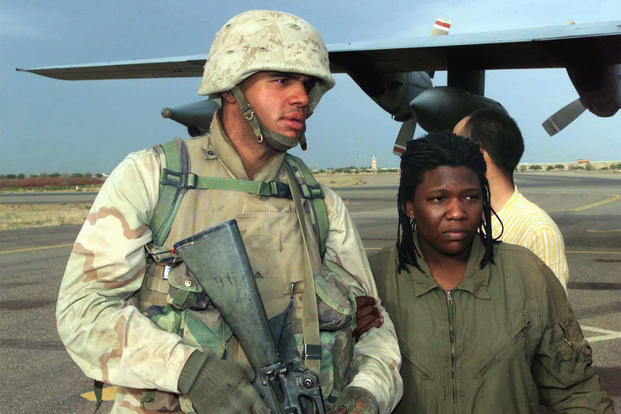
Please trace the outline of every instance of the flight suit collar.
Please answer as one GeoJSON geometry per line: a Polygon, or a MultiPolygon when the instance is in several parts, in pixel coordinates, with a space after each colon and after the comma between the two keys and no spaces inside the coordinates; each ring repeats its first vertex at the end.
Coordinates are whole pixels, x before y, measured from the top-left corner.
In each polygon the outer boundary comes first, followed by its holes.
{"type": "Polygon", "coordinates": [[[248,177],[242,161],[232,144],[224,129],[220,119],[220,110],[213,117],[210,129],[209,139],[203,152],[207,154],[214,153],[214,157],[218,159],[234,178],[267,182],[276,180],[284,159],[285,153],[277,153],[271,157],[261,169],[251,178],[248,177]]]}
{"type": "MultiPolygon", "coordinates": [[[[464,290],[469,292],[478,298],[485,299],[490,299],[488,288],[489,281],[491,274],[491,263],[489,263],[482,269],[478,268],[485,251],[484,246],[479,236],[474,238],[463,280],[459,284],[454,290],[464,290]]],[[[414,292],[417,297],[427,293],[435,288],[442,289],[437,283],[433,277],[430,269],[423,256],[415,233],[414,238],[416,249],[417,261],[421,269],[420,271],[412,266],[408,266],[413,282],[414,292]]]]}

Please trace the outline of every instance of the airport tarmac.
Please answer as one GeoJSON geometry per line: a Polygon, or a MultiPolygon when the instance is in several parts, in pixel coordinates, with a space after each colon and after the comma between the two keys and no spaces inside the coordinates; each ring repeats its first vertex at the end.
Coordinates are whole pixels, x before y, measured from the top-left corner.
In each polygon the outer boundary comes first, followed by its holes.
{"type": "MultiPolygon", "coordinates": [[[[0,413],[45,413],[56,412],[91,413],[94,405],[81,395],[92,391],[92,382],[86,379],[67,354],[56,333],[54,314],[57,291],[70,250],[80,226],[72,225],[0,232],[0,344],[0,413]]],[[[621,412],[621,176],[607,176],[551,175],[519,174],[516,179],[520,191],[547,211],[558,224],[564,236],[570,272],[569,299],[593,348],[594,364],[604,387],[614,399],[617,412],[621,412]]],[[[396,237],[396,208],[397,178],[386,176],[362,186],[336,189],[344,199],[358,228],[369,255],[394,242],[396,237]]],[[[28,197],[1,194],[0,203],[13,202],[10,196],[22,200],[28,197]]],[[[67,203],[67,196],[54,193],[54,200],[67,203]]],[[[50,200],[44,195],[36,195],[34,199],[43,202],[50,200]]],[[[108,412],[111,403],[106,401],[100,412],[108,412]]],[[[84,192],[80,197],[94,197],[84,192]]]]}

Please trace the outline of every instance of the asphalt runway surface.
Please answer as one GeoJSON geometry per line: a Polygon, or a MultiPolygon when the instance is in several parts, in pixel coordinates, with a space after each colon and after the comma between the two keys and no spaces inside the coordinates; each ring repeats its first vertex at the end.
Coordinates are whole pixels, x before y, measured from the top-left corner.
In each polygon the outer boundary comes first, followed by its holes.
{"type": "MultiPolygon", "coordinates": [[[[8,231],[0,231],[0,395],[0,413],[91,413],[95,405],[80,395],[92,391],[92,384],[73,363],[57,335],[54,316],[56,297],[71,246],[79,230],[79,225],[62,226],[8,231]]],[[[569,299],[593,348],[594,364],[604,387],[614,400],[617,413],[621,411],[621,176],[540,175],[522,174],[517,176],[517,184],[521,192],[548,212],[558,224],[564,236],[570,272],[569,299]]],[[[359,230],[369,255],[394,242],[396,237],[396,205],[397,179],[393,176],[369,180],[369,185],[336,189],[345,201],[359,230]]],[[[53,194],[49,195],[0,195],[0,203],[90,201],[95,195],[86,193],[53,194]]],[[[99,412],[108,412],[112,404],[106,401],[99,412]]]]}

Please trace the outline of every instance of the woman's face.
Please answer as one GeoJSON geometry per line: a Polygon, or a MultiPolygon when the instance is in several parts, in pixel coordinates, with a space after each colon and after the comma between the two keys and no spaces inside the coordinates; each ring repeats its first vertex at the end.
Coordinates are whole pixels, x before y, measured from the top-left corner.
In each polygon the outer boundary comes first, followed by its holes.
{"type": "Polygon", "coordinates": [[[464,166],[455,167],[441,166],[429,171],[424,174],[422,183],[418,185],[413,200],[406,202],[406,212],[409,218],[416,220],[417,232],[425,256],[432,255],[456,256],[462,255],[467,259],[471,245],[481,221],[483,204],[482,199],[482,191],[479,179],[473,170],[464,166]]]}

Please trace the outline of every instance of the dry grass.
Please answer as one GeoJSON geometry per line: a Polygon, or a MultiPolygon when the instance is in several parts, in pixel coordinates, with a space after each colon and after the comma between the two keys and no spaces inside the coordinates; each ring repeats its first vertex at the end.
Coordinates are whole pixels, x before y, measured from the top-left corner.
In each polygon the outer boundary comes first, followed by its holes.
{"type": "Polygon", "coordinates": [[[354,174],[314,174],[317,181],[329,187],[335,187],[346,186],[361,185],[367,183],[362,176],[354,174]]]}
{"type": "MultiPolygon", "coordinates": [[[[37,227],[52,226],[83,223],[90,209],[91,203],[75,203],[12,204],[0,204],[0,230],[19,229],[37,227]]],[[[316,174],[315,176],[318,181],[330,187],[347,186],[366,184],[364,177],[354,174],[316,174]]]]}
{"type": "Polygon", "coordinates": [[[85,219],[92,203],[51,203],[47,204],[0,204],[0,230],[15,229],[73,224],[81,224],[85,219]]]}

